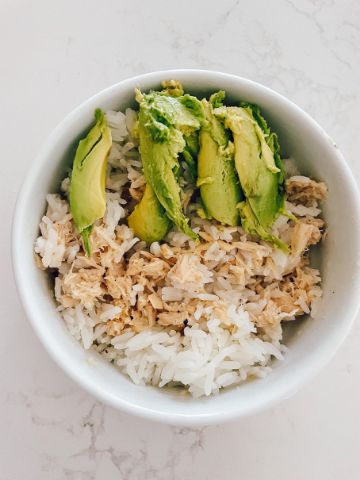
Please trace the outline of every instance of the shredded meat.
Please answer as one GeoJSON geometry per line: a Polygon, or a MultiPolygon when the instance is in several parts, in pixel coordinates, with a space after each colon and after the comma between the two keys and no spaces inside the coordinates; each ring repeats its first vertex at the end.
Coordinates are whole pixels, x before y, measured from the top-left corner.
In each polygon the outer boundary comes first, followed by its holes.
{"type": "Polygon", "coordinates": [[[317,182],[307,177],[301,176],[293,176],[286,181],[286,189],[288,201],[295,203],[300,203],[307,206],[312,204],[313,200],[322,200],[326,197],[327,191],[327,187],[325,183],[321,182],[317,182]]]}
{"type": "MultiPolygon", "coordinates": [[[[92,237],[93,256],[89,259],[79,247],[79,240],[71,218],[67,213],[61,221],[53,223],[64,251],[55,286],[56,298],[62,309],[71,308],[81,305],[90,312],[102,312],[102,304],[106,303],[121,308],[111,319],[106,321],[106,335],[113,337],[129,330],[137,332],[155,325],[182,331],[184,324],[191,326],[198,322],[206,321],[210,311],[226,327],[229,317],[228,304],[240,304],[264,335],[277,328],[282,321],[290,320],[310,311],[312,302],[321,295],[319,272],[308,265],[307,250],[321,240],[325,226],[324,221],[318,217],[317,202],[326,196],[326,186],[305,177],[295,176],[286,181],[289,205],[301,205],[315,207],[308,210],[298,209],[299,214],[297,220],[281,219],[280,232],[282,240],[290,244],[290,254],[287,255],[267,244],[251,241],[240,228],[208,224],[208,228],[200,222],[200,243],[181,242],[170,239],[160,245],[149,248],[137,244],[132,232],[125,224],[118,224],[112,234],[101,220],[94,225],[92,237]]],[[[132,172],[132,180],[138,193],[144,185],[142,177],[132,172]]],[[[51,221],[41,227],[46,235],[51,221]]],[[[43,259],[36,255],[36,262],[44,264],[43,259]]]]}

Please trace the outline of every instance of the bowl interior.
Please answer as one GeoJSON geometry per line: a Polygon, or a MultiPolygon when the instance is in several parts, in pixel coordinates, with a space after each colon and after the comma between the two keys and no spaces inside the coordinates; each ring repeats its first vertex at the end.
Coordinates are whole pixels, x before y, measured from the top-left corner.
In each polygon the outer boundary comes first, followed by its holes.
{"type": "Polygon", "coordinates": [[[150,74],[128,80],[109,88],[84,103],[68,116],[51,135],[29,173],[20,195],[14,219],[13,240],[13,259],[17,283],[25,309],[44,345],[61,366],[78,382],[102,400],[131,412],[169,422],[181,424],[197,424],[215,422],[250,413],[289,395],[308,377],[319,369],[333,354],[347,333],[358,306],[359,277],[357,263],[359,248],[359,206],[357,190],[348,168],[337,148],[320,127],[295,105],[268,89],[252,82],[228,75],[212,72],[182,70],[150,74]],[[179,79],[187,91],[204,96],[221,88],[227,92],[227,100],[234,103],[245,100],[259,104],[273,129],[278,133],[283,155],[295,158],[302,173],[326,182],[329,189],[329,196],[322,208],[329,232],[318,256],[323,278],[323,297],[318,306],[315,317],[289,324],[286,329],[286,343],[290,348],[283,362],[273,362],[273,372],[264,379],[251,381],[210,398],[195,400],[186,395],[144,386],[137,386],[96,354],[86,351],[70,336],[56,310],[48,274],[36,268],[33,255],[33,245],[38,233],[38,225],[45,208],[45,197],[48,192],[57,192],[60,182],[71,163],[77,142],[92,122],[94,109],[123,109],[134,105],[134,88],[139,87],[144,90],[160,87],[160,81],[169,78],[179,79]]]}

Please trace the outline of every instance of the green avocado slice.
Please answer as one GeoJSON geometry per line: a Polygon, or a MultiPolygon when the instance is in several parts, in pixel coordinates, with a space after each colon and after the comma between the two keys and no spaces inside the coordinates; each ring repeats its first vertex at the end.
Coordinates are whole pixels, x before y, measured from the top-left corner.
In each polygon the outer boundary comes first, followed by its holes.
{"type": "Polygon", "coordinates": [[[241,189],[235,168],[234,161],[234,146],[229,140],[229,136],[221,122],[214,116],[212,104],[219,94],[214,94],[217,95],[211,97],[210,102],[203,100],[203,105],[207,122],[202,126],[200,134],[200,150],[198,158],[198,179],[197,184],[200,188],[200,193],[203,205],[208,216],[214,218],[224,224],[234,226],[240,224],[240,215],[237,205],[243,198],[241,189]]]}
{"type": "Polygon", "coordinates": [[[133,230],[135,235],[140,238],[148,244],[163,239],[171,227],[171,222],[166,215],[165,210],[159,202],[150,184],[146,184],[145,192],[140,202],[135,207],[128,219],[128,225],[133,230]]]}
{"type": "Polygon", "coordinates": [[[181,202],[180,187],[177,180],[177,173],[179,169],[178,155],[186,148],[185,136],[190,136],[194,131],[199,130],[203,116],[202,107],[198,99],[189,95],[173,97],[160,92],[151,92],[146,95],[136,95],[140,100],[139,125],[140,150],[145,178],[152,188],[158,200],[164,209],[168,218],[183,232],[193,239],[197,239],[197,235],[189,226],[188,219],[183,212],[181,202]]]}
{"type": "Polygon", "coordinates": [[[242,107],[221,107],[216,110],[216,114],[224,119],[225,126],[231,130],[233,134],[235,150],[235,164],[240,180],[241,186],[246,197],[245,204],[241,203],[239,207],[243,228],[250,233],[256,233],[260,238],[273,244],[285,251],[289,248],[282,242],[271,234],[270,229],[276,219],[284,210],[284,176],[279,152],[279,148],[276,135],[271,133],[266,122],[260,113],[258,107],[247,104],[242,107]]]}
{"type": "Polygon", "coordinates": [[[91,254],[90,236],[93,224],[97,220],[104,216],[106,208],[105,183],[107,160],[112,144],[111,131],[107,124],[104,113],[98,108],[95,112],[96,123],[85,138],[80,141],[75,155],[71,177],[70,190],[70,209],[75,223],[82,236],[85,250],[89,257],[91,254]]]}

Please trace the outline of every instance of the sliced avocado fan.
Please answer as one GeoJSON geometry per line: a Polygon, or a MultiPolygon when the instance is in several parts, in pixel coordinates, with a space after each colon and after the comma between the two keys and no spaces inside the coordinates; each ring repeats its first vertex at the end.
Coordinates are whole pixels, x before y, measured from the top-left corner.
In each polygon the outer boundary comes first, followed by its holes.
{"type": "Polygon", "coordinates": [[[81,234],[87,256],[91,255],[90,235],[94,222],[104,216],[106,208],[105,183],[107,160],[112,144],[111,131],[107,124],[104,113],[98,108],[95,112],[96,123],[85,138],[80,141],[75,155],[71,177],[70,190],[70,209],[76,226],[81,234]]]}
{"type": "MultiPolygon", "coordinates": [[[[182,208],[180,190],[177,178],[177,173],[180,167],[178,157],[187,147],[186,138],[190,138],[195,131],[199,130],[203,119],[203,110],[200,101],[196,98],[189,95],[172,96],[168,93],[154,91],[144,95],[137,93],[137,98],[140,102],[139,121],[139,135],[140,143],[139,147],[143,165],[144,173],[147,182],[151,187],[157,199],[165,211],[167,217],[183,232],[193,239],[197,239],[197,235],[190,227],[182,208]]],[[[134,231],[141,239],[143,234],[133,222],[134,231]]],[[[160,208],[153,209],[159,214],[160,208]]],[[[146,235],[151,238],[152,234],[146,235]]]]}
{"type": "Polygon", "coordinates": [[[288,246],[271,233],[271,227],[276,219],[284,210],[284,175],[279,152],[279,146],[276,134],[271,133],[266,121],[261,115],[258,107],[243,103],[241,107],[221,107],[215,110],[215,114],[224,120],[225,127],[229,128],[233,134],[235,149],[235,164],[239,177],[242,189],[245,195],[245,201],[238,204],[243,228],[249,233],[258,235],[262,239],[275,245],[284,251],[288,252],[288,246]]]}
{"type": "Polygon", "coordinates": [[[206,122],[203,123],[200,134],[200,150],[198,158],[198,177],[197,184],[200,188],[200,194],[205,211],[208,217],[213,218],[224,224],[234,226],[240,224],[240,216],[238,206],[243,197],[238,177],[235,169],[234,160],[234,147],[233,143],[229,141],[229,135],[220,120],[216,118],[213,112],[213,105],[218,106],[221,104],[226,92],[220,91],[210,97],[210,101],[202,100],[205,113],[206,122]]]}

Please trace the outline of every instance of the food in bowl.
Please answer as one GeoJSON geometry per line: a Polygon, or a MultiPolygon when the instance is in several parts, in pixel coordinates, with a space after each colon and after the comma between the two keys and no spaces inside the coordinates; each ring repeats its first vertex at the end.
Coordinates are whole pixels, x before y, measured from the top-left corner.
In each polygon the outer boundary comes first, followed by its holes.
{"type": "Polygon", "coordinates": [[[70,177],[63,179],[59,193],[47,195],[48,208],[40,224],[40,235],[35,244],[36,259],[40,268],[47,269],[54,278],[54,294],[64,321],[72,335],[87,349],[95,350],[125,373],[135,382],[160,386],[180,386],[196,397],[216,393],[221,389],[270,372],[273,357],[281,360],[287,348],[282,343],[282,322],[292,321],[310,312],[321,295],[321,273],[310,265],[309,248],[321,240],[325,226],[318,203],[326,197],[326,184],[300,175],[294,160],[281,160],[277,135],[269,127],[258,106],[243,102],[236,105],[227,105],[224,91],[216,92],[205,100],[185,93],[178,81],[163,81],[163,91],[136,92],[139,110],[95,112],[95,124],[77,148],[70,177]]]}

